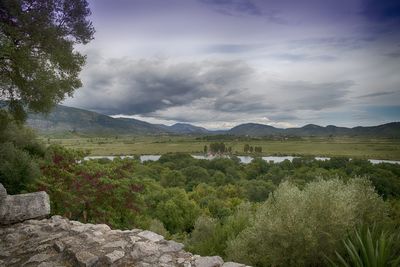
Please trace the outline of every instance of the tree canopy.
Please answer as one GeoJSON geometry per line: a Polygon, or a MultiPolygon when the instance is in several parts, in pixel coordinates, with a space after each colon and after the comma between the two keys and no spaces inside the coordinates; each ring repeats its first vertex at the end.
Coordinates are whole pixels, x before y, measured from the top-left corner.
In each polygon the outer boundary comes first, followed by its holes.
{"type": "Polygon", "coordinates": [[[85,56],[73,49],[75,44],[86,44],[93,39],[94,29],[88,17],[91,13],[86,0],[1,0],[0,5],[0,100],[6,100],[8,104],[8,109],[15,119],[22,121],[26,116],[25,107],[35,112],[47,112],[57,103],[64,99],[66,95],[72,95],[73,91],[81,86],[81,82],[78,76],[85,61],[85,56]]]}

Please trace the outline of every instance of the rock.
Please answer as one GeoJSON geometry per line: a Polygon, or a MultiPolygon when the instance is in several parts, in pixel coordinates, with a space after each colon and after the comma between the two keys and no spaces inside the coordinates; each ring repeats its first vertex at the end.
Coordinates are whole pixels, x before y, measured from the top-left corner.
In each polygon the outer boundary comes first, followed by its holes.
{"type": "Polygon", "coordinates": [[[79,266],[85,267],[89,267],[94,266],[97,262],[98,261],[98,257],[97,256],[90,253],[91,252],[84,251],[80,251],[76,253],[75,254],[75,258],[79,266]]]}
{"type": "Polygon", "coordinates": [[[28,266],[52,267],[69,266],[117,266],[172,267],[176,266],[183,267],[245,267],[241,264],[229,263],[223,264],[221,257],[203,257],[189,253],[183,250],[183,244],[166,240],[158,234],[138,229],[128,230],[112,230],[106,225],[85,224],[73,221],[54,215],[51,219],[35,220],[28,220],[21,223],[0,226],[0,266],[24,266],[24,262],[28,266]]]}
{"type": "Polygon", "coordinates": [[[160,246],[160,251],[164,253],[171,252],[177,252],[183,249],[184,245],[181,243],[180,243],[173,241],[167,241],[166,243],[160,246]]]}
{"type": "Polygon", "coordinates": [[[103,248],[113,248],[120,247],[122,249],[126,248],[125,247],[128,243],[127,241],[123,240],[118,240],[120,241],[116,241],[108,243],[104,245],[103,244],[103,248]]]}
{"type": "Polygon", "coordinates": [[[138,241],[142,239],[141,238],[136,236],[129,236],[130,239],[132,244],[133,244],[138,241]]]}
{"type": "Polygon", "coordinates": [[[163,240],[164,238],[164,237],[160,235],[150,231],[145,230],[147,231],[143,231],[137,234],[138,236],[149,240],[153,242],[157,242],[163,240]]]}
{"type": "Polygon", "coordinates": [[[224,262],[223,261],[221,257],[217,256],[213,256],[211,257],[200,257],[195,260],[195,266],[198,267],[218,267],[222,266],[224,262]]]}
{"type": "Polygon", "coordinates": [[[221,266],[224,267],[245,267],[245,265],[243,264],[241,264],[233,262],[226,262],[221,266]]]}
{"type": "Polygon", "coordinates": [[[40,192],[24,194],[14,195],[8,195],[5,189],[1,183],[0,186],[0,224],[9,224],[23,221],[29,219],[38,218],[42,218],[50,214],[50,203],[48,194],[45,192],[40,192]]]}
{"type": "Polygon", "coordinates": [[[105,255],[105,256],[107,263],[112,264],[118,260],[124,257],[125,256],[125,252],[123,251],[116,250],[111,253],[105,255]]]}
{"type": "Polygon", "coordinates": [[[162,255],[159,259],[159,262],[162,263],[168,263],[173,261],[173,257],[172,256],[168,254],[166,254],[162,255]]]}
{"type": "Polygon", "coordinates": [[[28,264],[26,263],[41,262],[46,261],[48,259],[52,257],[52,255],[44,254],[44,253],[42,254],[37,254],[29,258],[29,260],[25,263],[28,264]]]}
{"type": "Polygon", "coordinates": [[[63,252],[65,248],[65,244],[64,246],[63,242],[59,241],[55,241],[54,246],[55,250],[60,253],[61,252],[63,252]]]}
{"type": "Polygon", "coordinates": [[[91,228],[96,231],[106,232],[111,230],[111,229],[108,225],[104,224],[97,224],[99,225],[95,225],[91,228]]]}
{"type": "Polygon", "coordinates": [[[0,205],[2,205],[2,203],[6,200],[7,196],[7,192],[4,186],[0,183],[0,205]]]}
{"type": "Polygon", "coordinates": [[[155,255],[159,256],[160,252],[159,252],[157,244],[150,242],[136,242],[136,243],[131,253],[132,258],[136,259],[134,260],[140,259],[144,257],[148,257],[154,255],[155,255]]]}

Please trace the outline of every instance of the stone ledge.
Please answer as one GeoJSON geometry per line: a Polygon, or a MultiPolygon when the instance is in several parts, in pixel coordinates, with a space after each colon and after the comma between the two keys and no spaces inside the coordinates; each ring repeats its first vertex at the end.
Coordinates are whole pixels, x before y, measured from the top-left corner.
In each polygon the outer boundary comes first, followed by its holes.
{"type": "Polygon", "coordinates": [[[0,224],[10,224],[23,221],[28,219],[43,218],[50,214],[50,203],[48,194],[45,192],[38,192],[25,194],[13,195],[7,195],[7,192],[3,185],[0,182],[0,224]]]}
{"type": "Polygon", "coordinates": [[[136,229],[123,231],[119,230],[112,230],[106,225],[85,224],[63,218],[59,216],[54,216],[49,219],[35,220],[30,220],[12,225],[0,226],[0,266],[39,266],[43,267],[60,266],[126,266],[149,267],[155,266],[168,267],[172,266],[189,267],[245,267],[245,265],[231,262],[224,263],[220,256],[206,257],[192,254],[183,250],[183,245],[174,241],[165,240],[162,236],[152,232],[136,229]]]}

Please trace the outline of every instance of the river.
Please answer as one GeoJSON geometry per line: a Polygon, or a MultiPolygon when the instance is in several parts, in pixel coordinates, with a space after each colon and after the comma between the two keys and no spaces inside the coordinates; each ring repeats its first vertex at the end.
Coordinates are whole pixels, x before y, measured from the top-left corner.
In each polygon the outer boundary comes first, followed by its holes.
{"type": "MultiPolygon", "coordinates": [[[[267,156],[261,158],[268,162],[279,163],[285,160],[293,161],[292,160],[297,157],[289,156],[267,156]]],[[[85,160],[106,158],[112,160],[118,157],[123,158],[134,158],[134,156],[129,155],[125,156],[88,156],[83,159],[85,160]]],[[[157,161],[162,155],[141,155],[140,158],[141,162],[148,161],[157,161]]],[[[387,160],[369,159],[370,162],[374,164],[385,163],[400,164],[400,161],[391,160],[387,160]]],[[[250,163],[254,158],[250,156],[237,156],[240,160],[240,162],[246,164],[250,163]]],[[[196,155],[192,155],[193,158],[200,159],[204,159],[211,160],[220,156],[214,156],[196,155]]],[[[329,157],[315,157],[316,160],[329,160],[329,157]]],[[[228,157],[227,155],[223,157],[228,157]]]]}

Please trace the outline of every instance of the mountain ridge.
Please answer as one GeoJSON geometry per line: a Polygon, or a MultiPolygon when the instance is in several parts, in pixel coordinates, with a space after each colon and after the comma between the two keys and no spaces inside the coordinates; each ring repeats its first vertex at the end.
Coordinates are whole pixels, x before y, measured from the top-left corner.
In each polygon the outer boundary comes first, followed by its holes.
{"type": "Polygon", "coordinates": [[[73,132],[89,134],[118,134],[151,135],[169,134],[176,135],[208,135],[223,134],[237,136],[250,136],[255,137],[280,135],[281,136],[374,136],[400,138],[400,122],[393,122],[375,126],[356,126],[351,128],[329,125],[325,127],[314,124],[309,124],[296,128],[277,128],[269,125],[254,123],[244,123],[227,130],[222,130],[214,131],[201,127],[186,123],[179,123],[169,126],[161,124],[154,124],[135,119],[127,118],[115,118],[88,110],[60,105],[57,105],[50,113],[46,115],[34,113],[29,113],[27,122],[29,126],[39,131],[39,133],[50,133],[73,132]]]}

